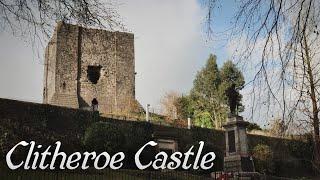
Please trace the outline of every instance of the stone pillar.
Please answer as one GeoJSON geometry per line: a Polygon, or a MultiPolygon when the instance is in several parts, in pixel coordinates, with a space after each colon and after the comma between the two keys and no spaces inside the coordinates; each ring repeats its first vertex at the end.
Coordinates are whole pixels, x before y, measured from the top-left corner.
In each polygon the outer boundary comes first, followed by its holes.
{"type": "Polygon", "coordinates": [[[146,121],[149,122],[150,121],[149,117],[150,119],[149,110],[150,104],[147,104],[146,107],[146,121]]]}
{"type": "Polygon", "coordinates": [[[225,130],[226,148],[226,153],[224,159],[224,170],[227,172],[252,172],[253,170],[253,165],[250,159],[250,157],[248,151],[248,144],[247,139],[246,128],[249,124],[249,123],[243,120],[243,117],[234,115],[230,115],[225,125],[223,126],[225,130]]]}
{"type": "Polygon", "coordinates": [[[191,118],[190,117],[186,120],[188,120],[188,129],[191,129],[191,118]]]}

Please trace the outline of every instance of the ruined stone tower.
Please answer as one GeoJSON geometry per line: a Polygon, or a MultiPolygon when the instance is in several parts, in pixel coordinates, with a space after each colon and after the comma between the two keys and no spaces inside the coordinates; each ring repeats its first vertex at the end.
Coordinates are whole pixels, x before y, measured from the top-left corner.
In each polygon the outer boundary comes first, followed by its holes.
{"type": "Polygon", "coordinates": [[[119,32],[113,32],[97,29],[90,29],[74,25],[62,23],[58,23],[52,38],[46,48],[45,57],[44,83],[43,102],[49,104],[74,108],[91,109],[96,103],[100,112],[105,113],[115,113],[131,111],[133,106],[136,102],[135,97],[135,73],[134,50],[134,35],[129,33],[119,32]]]}

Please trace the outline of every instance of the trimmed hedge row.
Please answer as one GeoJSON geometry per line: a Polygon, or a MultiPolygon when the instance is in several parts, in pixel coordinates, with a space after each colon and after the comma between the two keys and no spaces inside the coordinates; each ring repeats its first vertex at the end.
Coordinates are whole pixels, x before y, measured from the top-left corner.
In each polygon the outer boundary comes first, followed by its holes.
{"type": "MultiPolygon", "coordinates": [[[[68,153],[89,148],[96,148],[92,142],[90,146],[87,141],[91,130],[92,135],[96,133],[93,127],[102,127],[97,131],[101,134],[102,138],[107,137],[112,141],[118,141],[110,144],[118,145],[118,148],[125,149],[126,156],[133,157],[136,150],[150,140],[163,137],[177,139],[179,151],[186,151],[193,145],[197,145],[199,141],[205,141],[205,151],[214,151],[217,156],[216,162],[214,167],[216,171],[223,170],[223,159],[225,148],[225,141],[224,132],[210,129],[198,128],[187,129],[156,125],[145,122],[119,120],[101,117],[96,113],[88,111],[67,108],[43,104],[39,104],[5,99],[0,99],[0,144],[3,156],[13,145],[22,140],[30,141],[32,140],[44,145],[52,144],[58,140],[62,142],[64,151],[68,153]],[[110,133],[115,136],[110,138],[110,133]],[[120,135],[122,139],[117,140],[120,135]],[[100,123],[106,123],[106,126],[100,123]]],[[[312,173],[312,169],[310,161],[312,153],[312,147],[310,141],[305,142],[254,135],[249,135],[249,149],[252,150],[258,145],[267,145],[272,149],[276,175],[294,176],[303,174],[312,173]]],[[[133,167],[133,158],[129,161],[126,167],[133,167]]],[[[152,151],[149,158],[152,157],[152,151]]]]}
{"type": "MultiPolygon", "coordinates": [[[[254,148],[260,145],[268,145],[273,153],[273,157],[270,157],[273,162],[274,168],[273,166],[274,171],[273,174],[279,176],[289,177],[293,177],[310,176],[314,174],[312,165],[311,161],[313,152],[312,138],[306,138],[300,141],[298,140],[285,139],[256,135],[248,135],[249,143],[249,149],[252,153],[254,148]]],[[[259,171],[263,173],[264,169],[257,169],[259,171]]],[[[255,161],[259,161],[257,158],[255,161]]]]}
{"type": "Polygon", "coordinates": [[[92,122],[98,121],[98,114],[91,112],[54,106],[43,104],[30,103],[12,100],[0,99],[0,132],[2,136],[2,148],[5,150],[22,140],[28,141],[32,140],[45,145],[54,143],[56,141],[60,140],[64,145],[64,151],[71,152],[82,146],[81,140],[86,129],[92,122]]]}

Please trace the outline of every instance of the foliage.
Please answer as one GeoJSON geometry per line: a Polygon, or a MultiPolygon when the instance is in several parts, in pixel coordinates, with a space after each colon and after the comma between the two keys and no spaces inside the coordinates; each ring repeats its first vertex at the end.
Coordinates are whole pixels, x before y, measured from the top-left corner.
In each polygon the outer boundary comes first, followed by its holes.
{"type": "Polygon", "coordinates": [[[262,129],[258,124],[254,123],[250,123],[247,127],[247,131],[258,130],[262,130],[262,129]]]}
{"type": "Polygon", "coordinates": [[[101,152],[106,151],[109,153],[114,153],[118,152],[119,149],[123,149],[123,144],[125,144],[125,138],[121,132],[122,131],[119,131],[118,127],[110,123],[98,122],[93,124],[86,130],[84,138],[84,146],[90,150],[101,152]]]}
{"type": "Polygon", "coordinates": [[[237,96],[236,101],[240,111],[243,111],[243,107],[241,103],[242,97],[239,92],[243,87],[244,83],[244,78],[240,70],[230,61],[227,61],[219,70],[217,63],[217,59],[215,55],[210,54],[206,64],[197,74],[194,81],[193,86],[190,92],[190,95],[181,97],[177,99],[176,104],[178,117],[185,118],[192,117],[198,126],[209,128],[221,128],[221,127],[227,116],[228,110],[228,105],[226,93],[229,88],[234,84],[236,88],[237,92],[237,96]]]}
{"type": "Polygon", "coordinates": [[[211,115],[209,112],[205,111],[195,111],[195,114],[194,119],[195,119],[194,123],[196,126],[209,128],[213,128],[212,120],[211,115]]]}
{"type": "Polygon", "coordinates": [[[221,114],[220,108],[221,106],[221,95],[219,92],[219,86],[221,83],[220,73],[217,64],[215,55],[210,54],[206,64],[198,73],[195,78],[193,87],[190,93],[194,108],[194,112],[198,113],[194,117],[196,122],[201,122],[202,127],[210,128],[214,127],[218,128],[218,121],[220,120],[218,114],[221,114]]]}
{"type": "Polygon", "coordinates": [[[209,179],[207,174],[194,173],[189,171],[164,171],[140,170],[134,169],[136,170],[130,169],[119,169],[115,170],[108,168],[101,170],[92,169],[83,171],[52,171],[34,170],[30,171],[26,170],[17,170],[12,173],[12,170],[9,169],[5,163],[1,163],[0,166],[1,168],[0,177],[5,180],[10,179],[28,179],[32,180],[39,179],[43,180],[44,179],[53,179],[82,180],[103,179],[103,180],[107,179],[114,180],[137,180],[156,179],[161,180],[165,179],[174,180],[186,180],[184,179],[193,180],[198,180],[209,179]]]}
{"type": "Polygon", "coordinates": [[[205,66],[202,70],[198,72],[194,81],[194,85],[192,91],[192,92],[197,94],[202,97],[206,98],[210,98],[218,93],[216,93],[216,92],[221,81],[219,71],[216,60],[216,56],[211,54],[210,55],[205,66]]]}
{"type": "Polygon", "coordinates": [[[193,109],[192,102],[190,96],[185,96],[181,95],[183,96],[178,97],[176,101],[175,102],[175,106],[177,110],[177,115],[179,119],[185,119],[193,117],[193,109]]]}
{"type": "MultiPolygon", "coordinates": [[[[125,152],[126,156],[124,164],[125,168],[135,168],[134,163],[134,154],[142,145],[151,140],[155,140],[161,137],[168,137],[176,139],[178,143],[179,152],[185,152],[193,145],[197,145],[199,141],[204,141],[206,145],[204,151],[212,151],[216,153],[217,157],[214,167],[215,170],[219,171],[223,169],[223,157],[225,149],[225,142],[224,131],[195,127],[189,129],[155,125],[147,122],[128,121],[102,117],[89,111],[80,110],[41,104],[30,103],[0,99],[0,117],[1,122],[0,129],[1,145],[7,153],[16,143],[22,140],[29,141],[33,140],[45,146],[54,144],[55,141],[60,140],[66,153],[72,153],[75,149],[78,151],[87,151],[90,150],[82,146],[83,138],[89,128],[105,123],[112,128],[106,133],[101,132],[106,138],[111,133],[122,134],[125,140],[120,148],[125,152]],[[6,139],[4,133],[9,133],[6,139]],[[103,121],[97,123],[94,121],[103,121]]],[[[268,145],[273,153],[273,158],[276,170],[275,174],[281,176],[303,175],[312,173],[312,167],[310,162],[313,150],[312,143],[312,136],[307,136],[297,140],[276,138],[249,134],[248,137],[249,149],[252,153],[255,147],[259,144],[268,145]]],[[[154,150],[144,154],[149,157],[144,158],[146,159],[154,157],[154,150]]],[[[28,152],[26,151],[21,157],[25,158],[28,152]]],[[[112,143],[120,144],[117,141],[112,143]]]]}
{"type": "Polygon", "coordinates": [[[255,167],[259,172],[268,174],[273,173],[275,169],[274,168],[273,157],[273,153],[271,149],[268,145],[260,144],[259,144],[255,146],[253,150],[253,155],[255,159],[255,167]]]}

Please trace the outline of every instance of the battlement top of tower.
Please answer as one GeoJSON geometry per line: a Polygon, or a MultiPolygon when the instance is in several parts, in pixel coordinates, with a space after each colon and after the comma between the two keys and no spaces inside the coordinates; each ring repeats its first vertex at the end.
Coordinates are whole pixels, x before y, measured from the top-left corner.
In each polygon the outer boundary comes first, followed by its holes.
{"type": "Polygon", "coordinates": [[[99,28],[87,27],[79,24],[75,24],[67,23],[62,21],[58,21],[60,22],[57,22],[51,39],[54,39],[56,34],[61,30],[64,28],[72,28],[70,27],[77,28],[77,27],[79,28],[91,31],[104,32],[110,33],[114,33],[116,35],[122,36],[126,36],[130,38],[134,38],[134,34],[130,32],[118,31],[114,31],[101,28],[99,28]]]}

